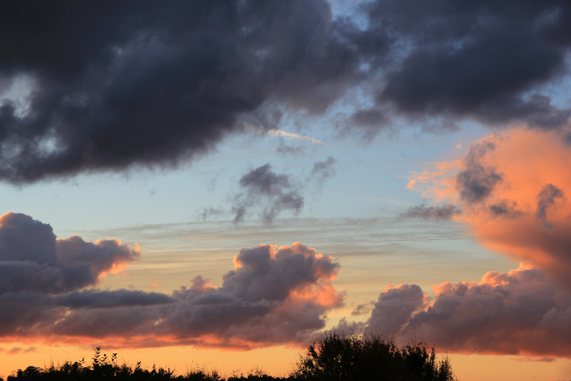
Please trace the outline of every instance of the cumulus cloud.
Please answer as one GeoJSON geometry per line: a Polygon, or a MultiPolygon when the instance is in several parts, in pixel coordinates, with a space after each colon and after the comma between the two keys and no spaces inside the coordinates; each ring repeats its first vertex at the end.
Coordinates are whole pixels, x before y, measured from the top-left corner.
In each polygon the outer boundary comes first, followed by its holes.
{"type": "Polygon", "coordinates": [[[379,298],[375,306],[367,323],[366,332],[373,334],[381,334],[391,338],[397,336],[413,313],[421,308],[424,303],[424,295],[420,287],[416,285],[403,285],[395,288],[389,288],[380,294],[379,298]]]}
{"type": "Polygon", "coordinates": [[[558,286],[551,277],[539,269],[522,267],[505,273],[489,272],[478,282],[445,283],[434,287],[435,297],[429,301],[417,285],[403,285],[391,288],[381,294],[367,325],[368,332],[395,337],[398,341],[422,340],[443,349],[458,352],[536,355],[541,356],[571,356],[571,331],[567,322],[571,315],[571,296],[568,291],[558,286]]]}
{"type": "MultiPolygon", "coordinates": [[[[40,2],[17,2],[4,6],[0,20],[0,40],[0,50],[5,52],[0,67],[0,80],[5,90],[0,95],[0,180],[19,184],[92,171],[118,171],[133,167],[168,167],[205,153],[228,134],[246,129],[247,121],[276,108],[320,113],[357,86],[367,101],[363,109],[348,107],[350,125],[376,130],[388,124],[394,116],[477,119],[487,124],[502,125],[522,122],[538,128],[557,129],[569,122],[570,109],[557,105],[543,86],[553,83],[565,75],[565,61],[570,45],[571,10],[567,1],[533,2],[471,2],[459,5],[453,0],[411,1],[382,0],[367,2],[361,10],[366,22],[342,16],[334,18],[328,1],[256,1],[160,2],[146,0],[87,4],[64,0],[56,4],[40,2]]],[[[261,127],[280,132],[276,125],[261,127]]]]}
{"type": "Polygon", "coordinates": [[[0,294],[12,292],[28,292],[57,293],[94,285],[106,274],[119,268],[123,265],[136,259],[139,255],[139,250],[135,247],[129,247],[116,240],[103,240],[92,243],[83,241],[80,237],[72,237],[65,239],[56,239],[51,226],[35,220],[25,214],[8,213],[0,216],[0,294]]]}
{"type": "Polygon", "coordinates": [[[167,294],[134,290],[101,290],[93,288],[103,276],[117,265],[137,258],[140,252],[114,241],[85,242],[78,237],[63,240],[55,238],[50,226],[25,215],[10,213],[0,218],[0,267],[2,274],[0,281],[0,336],[13,338],[24,337],[48,340],[56,335],[60,341],[76,342],[105,339],[112,344],[137,346],[183,344],[219,346],[251,347],[284,343],[304,343],[309,336],[324,327],[326,312],[343,304],[343,296],[334,289],[331,282],[339,272],[339,265],[332,258],[299,243],[283,246],[263,245],[248,249],[242,249],[234,259],[234,269],[225,274],[218,288],[204,278],[197,275],[189,285],[167,294]]]}

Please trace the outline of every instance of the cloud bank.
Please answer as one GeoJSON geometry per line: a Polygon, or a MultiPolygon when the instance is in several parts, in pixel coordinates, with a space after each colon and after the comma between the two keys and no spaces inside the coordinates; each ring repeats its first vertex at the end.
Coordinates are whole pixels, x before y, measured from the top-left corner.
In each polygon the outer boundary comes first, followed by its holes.
{"type": "MultiPolygon", "coordinates": [[[[421,340],[453,352],[510,354],[571,357],[571,331],[567,323],[571,317],[571,245],[570,234],[571,208],[567,196],[571,190],[571,175],[567,167],[571,159],[571,147],[555,132],[519,128],[485,137],[474,143],[464,159],[434,164],[434,169],[413,174],[408,186],[430,196],[440,205],[457,205],[458,213],[444,214],[449,218],[467,226],[478,241],[488,247],[522,262],[519,268],[505,273],[487,272],[479,282],[445,283],[434,287],[434,297],[429,297],[416,285],[403,285],[389,288],[382,292],[367,322],[353,325],[370,333],[380,333],[404,342],[421,340]]],[[[414,207],[406,214],[423,217],[439,216],[442,206],[414,207]]],[[[342,329],[351,325],[345,322],[342,329]]]]}
{"type": "MultiPolygon", "coordinates": [[[[62,1],[56,4],[39,1],[14,2],[3,7],[0,18],[0,49],[4,54],[0,64],[0,180],[18,184],[94,171],[119,171],[133,167],[166,167],[204,154],[228,134],[244,130],[249,119],[264,120],[267,107],[320,113],[339,100],[351,89],[361,89],[368,107],[347,109],[348,130],[361,126],[373,131],[389,124],[394,117],[416,118],[473,119],[495,126],[518,123],[545,129],[559,129],[569,123],[569,107],[558,104],[547,89],[566,75],[565,59],[571,45],[571,7],[567,1],[482,1],[459,4],[453,0],[412,1],[388,0],[367,2],[360,10],[363,20],[333,15],[327,1],[217,1],[200,2],[135,0],[109,3],[62,1]]],[[[261,128],[278,130],[280,126],[270,125],[261,128]]]]}
{"type": "Polygon", "coordinates": [[[339,270],[339,265],[333,259],[299,243],[286,246],[261,245],[250,249],[242,249],[234,259],[234,268],[225,274],[219,287],[214,286],[207,280],[199,276],[195,277],[190,285],[166,294],[134,290],[102,290],[94,288],[107,273],[139,256],[139,251],[116,241],[85,242],[78,237],[56,239],[50,226],[21,214],[7,213],[0,218],[0,267],[2,274],[0,285],[0,339],[28,339],[77,343],[96,343],[102,339],[111,345],[136,346],[173,345],[184,344],[248,348],[267,345],[305,343],[308,337],[325,326],[325,316],[328,311],[341,305],[344,297],[333,288],[332,282],[339,270]]]}
{"type": "Polygon", "coordinates": [[[381,294],[366,325],[366,332],[385,335],[403,342],[422,340],[443,349],[455,352],[553,356],[571,357],[571,331],[568,322],[571,317],[571,294],[557,285],[552,278],[539,269],[521,267],[506,273],[489,272],[478,282],[445,283],[434,287],[435,296],[430,300],[417,285],[403,285],[389,288],[381,294]]]}

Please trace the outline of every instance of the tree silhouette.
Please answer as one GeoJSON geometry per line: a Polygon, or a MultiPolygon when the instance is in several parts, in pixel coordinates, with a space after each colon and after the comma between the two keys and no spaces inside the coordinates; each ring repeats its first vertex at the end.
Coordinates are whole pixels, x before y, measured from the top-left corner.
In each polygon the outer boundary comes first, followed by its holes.
{"type": "Polygon", "coordinates": [[[400,349],[391,341],[385,340],[379,337],[366,337],[361,335],[347,336],[340,336],[332,334],[323,337],[314,344],[309,346],[306,356],[302,358],[294,375],[295,379],[317,381],[326,380],[334,381],[338,380],[349,381],[373,380],[384,381],[453,381],[454,379],[450,363],[446,358],[437,362],[435,351],[423,344],[409,345],[400,349]]]}
{"type": "Polygon", "coordinates": [[[139,361],[135,367],[117,363],[117,354],[108,355],[102,353],[100,347],[96,348],[91,364],[87,366],[84,359],[72,363],[68,362],[58,366],[52,365],[46,368],[30,366],[23,370],[18,370],[15,375],[8,376],[7,381],[104,381],[108,380],[119,381],[451,381],[455,380],[448,359],[437,360],[434,349],[422,344],[409,345],[399,349],[392,341],[384,340],[378,337],[352,336],[340,336],[332,334],[323,337],[308,347],[307,352],[300,360],[294,372],[289,377],[277,378],[256,370],[246,375],[232,376],[225,379],[215,371],[192,370],[185,375],[176,375],[174,370],[162,368],[143,369],[139,361]]]}

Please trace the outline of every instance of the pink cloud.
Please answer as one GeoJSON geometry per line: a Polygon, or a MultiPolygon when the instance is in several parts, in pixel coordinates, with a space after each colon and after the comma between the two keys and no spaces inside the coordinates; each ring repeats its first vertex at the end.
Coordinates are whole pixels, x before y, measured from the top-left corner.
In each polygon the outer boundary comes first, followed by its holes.
{"type": "Polygon", "coordinates": [[[325,326],[325,313],[343,303],[343,296],[336,291],[331,283],[339,271],[339,266],[334,259],[300,243],[282,246],[264,245],[241,250],[234,260],[234,269],[227,272],[223,277],[221,286],[215,287],[204,277],[196,276],[189,287],[182,287],[170,294],[131,290],[115,290],[103,291],[93,288],[107,272],[140,256],[139,250],[112,240],[86,242],[79,237],[57,239],[48,225],[21,214],[5,214],[0,221],[0,272],[5,275],[0,281],[0,336],[6,339],[57,340],[63,342],[97,342],[103,338],[108,345],[127,345],[134,346],[190,344],[212,346],[249,348],[264,345],[305,343],[307,338],[325,326]]]}

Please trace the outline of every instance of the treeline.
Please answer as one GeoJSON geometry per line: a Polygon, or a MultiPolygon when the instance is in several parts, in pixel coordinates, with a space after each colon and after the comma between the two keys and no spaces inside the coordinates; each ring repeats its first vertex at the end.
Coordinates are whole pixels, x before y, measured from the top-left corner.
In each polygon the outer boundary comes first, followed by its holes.
{"type": "Polygon", "coordinates": [[[375,337],[327,335],[309,346],[305,355],[301,358],[293,372],[286,378],[273,377],[259,372],[225,378],[215,371],[194,370],[184,375],[177,375],[173,370],[161,368],[142,369],[140,362],[133,367],[126,364],[117,364],[117,353],[108,356],[97,349],[89,365],[83,360],[45,368],[29,367],[24,370],[18,370],[15,375],[9,376],[7,381],[99,381],[103,380],[158,381],[324,381],[455,381],[450,362],[446,359],[437,360],[434,349],[422,344],[410,345],[400,348],[390,341],[375,337]]]}

